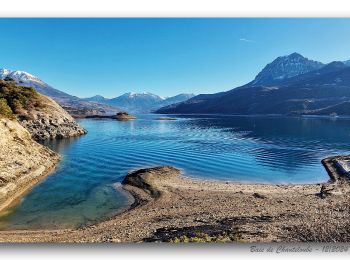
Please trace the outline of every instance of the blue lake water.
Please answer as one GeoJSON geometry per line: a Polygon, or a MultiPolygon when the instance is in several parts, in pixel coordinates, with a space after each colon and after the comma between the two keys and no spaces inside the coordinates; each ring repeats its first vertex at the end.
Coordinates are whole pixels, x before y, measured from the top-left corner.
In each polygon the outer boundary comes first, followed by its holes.
{"type": "Polygon", "coordinates": [[[0,229],[26,229],[72,227],[89,224],[112,216],[128,203],[126,196],[114,188],[114,183],[120,182],[129,171],[136,168],[160,165],[171,165],[181,168],[186,176],[198,178],[243,182],[264,183],[314,183],[328,181],[328,176],[320,161],[325,156],[350,153],[350,119],[313,117],[314,118],[220,116],[216,115],[186,116],[177,116],[178,120],[172,121],[164,121],[156,120],[160,115],[141,115],[137,120],[122,122],[111,120],[85,119],[78,122],[88,130],[88,135],[77,138],[48,142],[47,145],[62,155],[63,159],[54,173],[37,185],[14,207],[9,215],[0,218],[0,229]]]}

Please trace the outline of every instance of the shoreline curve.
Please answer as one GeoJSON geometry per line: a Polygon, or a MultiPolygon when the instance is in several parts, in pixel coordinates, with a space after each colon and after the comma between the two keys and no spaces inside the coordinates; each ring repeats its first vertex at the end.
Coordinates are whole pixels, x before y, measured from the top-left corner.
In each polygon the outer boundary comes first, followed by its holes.
{"type": "MultiPolygon", "coordinates": [[[[308,227],[317,221],[326,224],[334,220],[333,213],[348,203],[350,196],[349,178],[339,173],[334,164],[334,160],[341,157],[330,157],[322,161],[331,179],[328,183],[287,185],[255,184],[246,184],[193,180],[181,176],[181,171],[171,166],[162,166],[131,171],[122,182],[122,188],[131,194],[135,200],[129,208],[117,215],[105,221],[77,229],[53,230],[41,230],[27,231],[23,230],[9,231],[0,231],[0,242],[116,242],[170,242],[182,238],[204,233],[211,239],[222,239],[224,233],[228,242],[242,241],[247,242],[291,242],[304,241],[305,237],[300,237],[303,233],[292,231],[308,227]]],[[[343,221],[349,218],[348,214],[339,212],[339,218],[343,221]]]]}

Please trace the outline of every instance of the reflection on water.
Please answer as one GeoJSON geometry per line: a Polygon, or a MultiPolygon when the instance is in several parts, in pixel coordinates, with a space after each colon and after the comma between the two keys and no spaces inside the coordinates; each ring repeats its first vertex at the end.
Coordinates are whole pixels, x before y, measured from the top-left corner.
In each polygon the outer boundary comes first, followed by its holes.
{"type": "Polygon", "coordinates": [[[87,135],[82,137],[48,142],[47,145],[64,156],[56,171],[32,190],[10,214],[0,220],[0,227],[9,229],[20,228],[42,228],[73,227],[91,223],[114,214],[117,210],[126,205],[126,196],[114,189],[113,184],[121,181],[128,171],[135,168],[159,165],[172,165],[183,169],[185,175],[201,178],[247,182],[272,183],[313,183],[325,181],[329,178],[319,161],[325,156],[342,153],[349,153],[350,149],[349,135],[350,131],[350,120],[345,118],[330,119],[317,117],[313,118],[215,116],[177,116],[177,121],[164,121],[154,120],[160,116],[146,115],[134,121],[121,122],[112,120],[81,120],[80,123],[89,131],[87,135]]]}

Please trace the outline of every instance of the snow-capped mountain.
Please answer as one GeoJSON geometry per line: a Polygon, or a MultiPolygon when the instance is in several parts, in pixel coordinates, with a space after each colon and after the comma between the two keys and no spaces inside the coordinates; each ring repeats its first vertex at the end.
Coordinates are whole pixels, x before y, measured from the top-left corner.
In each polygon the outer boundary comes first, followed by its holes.
{"type": "Polygon", "coordinates": [[[77,115],[78,112],[80,117],[86,114],[114,114],[120,111],[120,109],[93,102],[89,102],[81,99],[75,96],[70,95],[62,91],[56,89],[52,87],[39,78],[27,72],[18,70],[12,71],[8,69],[2,68],[0,71],[0,79],[10,78],[16,81],[19,85],[29,87],[33,87],[40,93],[47,96],[51,97],[73,115],[77,115]]]}
{"type": "Polygon", "coordinates": [[[309,72],[315,70],[319,69],[325,65],[321,62],[310,60],[297,53],[293,53],[286,56],[282,56],[277,58],[272,62],[266,65],[263,69],[255,78],[249,85],[257,86],[277,82],[283,80],[309,72]]]}
{"type": "Polygon", "coordinates": [[[350,66],[346,66],[343,62],[336,61],[323,65],[322,63],[311,61],[298,54],[291,55],[277,58],[271,63],[266,66],[253,81],[243,86],[232,89],[228,91],[209,95],[199,95],[184,102],[160,108],[156,113],[167,114],[208,114],[212,113],[219,114],[237,114],[241,115],[272,114],[295,115],[305,114],[318,115],[350,115],[350,66]]]}
{"type": "Polygon", "coordinates": [[[116,106],[124,109],[130,112],[135,113],[148,113],[161,107],[165,106],[184,101],[194,96],[194,94],[180,94],[173,97],[164,98],[152,93],[147,92],[139,93],[129,92],[117,97],[109,99],[102,97],[104,96],[97,95],[89,98],[85,98],[84,100],[98,102],[112,106],[116,106]]]}
{"type": "Polygon", "coordinates": [[[142,100],[146,102],[160,102],[164,100],[165,99],[157,95],[147,92],[140,93],[128,92],[130,93],[126,93],[118,97],[112,99],[110,100],[115,101],[119,100],[120,102],[124,101],[129,102],[133,102],[142,100]]]}
{"type": "Polygon", "coordinates": [[[8,77],[14,80],[19,83],[29,85],[39,84],[43,85],[47,84],[43,82],[43,81],[36,77],[24,71],[13,71],[6,69],[0,69],[0,78],[3,79],[7,77],[8,77]]]}
{"type": "Polygon", "coordinates": [[[16,81],[19,85],[28,87],[32,87],[36,89],[38,92],[51,97],[57,101],[59,102],[63,102],[67,100],[78,99],[77,97],[73,96],[70,95],[64,92],[58,90],[50,86],[46,83],[37,77],[27,72],[21,71],[12,71],[8,69],[0,69],[0,79],[10,78],[16,81]]]}
{"type": "Polygon", "coordinates": [[[149,112],[152,108],[163,101],[163,98],[154,94],[145,92],[146,93],[135,93],[129,92],[131,93],[126,93],[118,97],[110,99],[108,102],[109,105],[125,108],[127,110],[133,113],[145,113],[149,112]]]}

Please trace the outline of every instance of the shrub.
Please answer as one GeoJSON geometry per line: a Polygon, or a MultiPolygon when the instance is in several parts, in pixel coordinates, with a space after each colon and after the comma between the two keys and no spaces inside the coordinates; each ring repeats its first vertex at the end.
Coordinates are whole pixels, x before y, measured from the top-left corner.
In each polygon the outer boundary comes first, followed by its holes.
{"type": "Polygon", "coordinates": [[[39,108],[43,107],[42,103],[40,99],[40,95],[38,94],[34,88],[18,86],[15,81],[5,81],[1,80],[0,83],[0,98],[4,100],[2,106],[4,107],[1,109],[8,112],[2,112],[8,114],[9,114],[9,107],[13,115],[25,115],[29,111],[33,110],[35,108],[39,108]],[[4,101],[6,101],[6,107],[4,101]]]}
{"type": "Polygon", "coordinates": [[[11,109],[8,105],[6,99],[2,98],[0,98],[0,117],[4,117],[8,118],[13,119],[14,117],[13,113],[11,109]]]}

